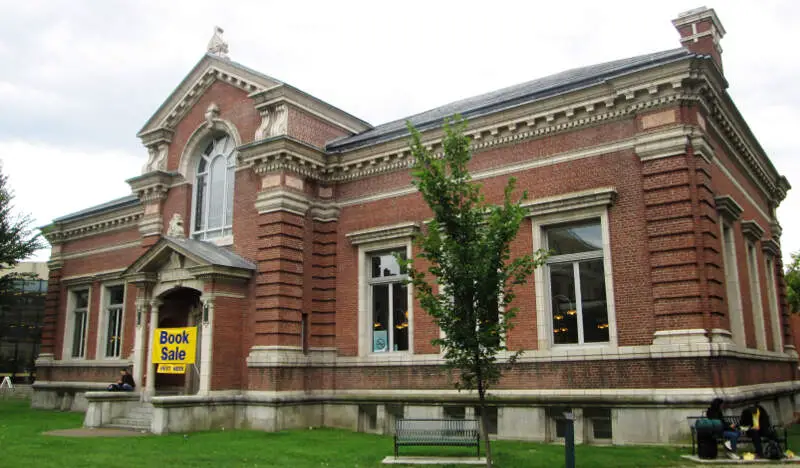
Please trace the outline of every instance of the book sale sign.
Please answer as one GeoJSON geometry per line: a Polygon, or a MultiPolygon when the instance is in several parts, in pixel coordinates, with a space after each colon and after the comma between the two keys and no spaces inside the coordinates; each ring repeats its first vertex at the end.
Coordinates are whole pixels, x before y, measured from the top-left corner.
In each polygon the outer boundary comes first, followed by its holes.
{"type": "Polygon", "coordinates": [[[197,341],[197,327],[186,327],[184,328],[163,328],[155,329],[153,338],[152,363],[158,365],[157,373],[180,374],[185,373],[188,365],[195,363],[197,341]]]}

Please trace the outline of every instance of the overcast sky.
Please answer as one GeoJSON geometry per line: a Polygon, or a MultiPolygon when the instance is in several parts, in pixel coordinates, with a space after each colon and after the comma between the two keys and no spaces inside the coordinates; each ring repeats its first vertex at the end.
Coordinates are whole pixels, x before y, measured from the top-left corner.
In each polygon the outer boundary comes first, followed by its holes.
{"type": "MultiPolygon", "coordinates": [[[[200,1],[110,1],[0,0],[0,159],[16,195],[16,205],[33,216],[37,226],[48,224],[53,218],[131,193],[125,179],[139,174],[147,154],[134,135],[203,54],[216,24],[224,28],[232,59],[301,89],[376,125],[453,101],[571,68],[678,47],[678,35],[670,22],[679,12],[703,5],[698,0],[646,1],[476,2],[405,1],[401,2],[200,1]]],[[[800,92],[797,53],[800,1],[724,1],[712,4],[728,34],[722,41],[724,66],[733,99],[778,170],[796,186],[779,208],[784,256],[800,249],[800,92]]],[[[48,250],[36,256],[46,260],[48,250]]]]}

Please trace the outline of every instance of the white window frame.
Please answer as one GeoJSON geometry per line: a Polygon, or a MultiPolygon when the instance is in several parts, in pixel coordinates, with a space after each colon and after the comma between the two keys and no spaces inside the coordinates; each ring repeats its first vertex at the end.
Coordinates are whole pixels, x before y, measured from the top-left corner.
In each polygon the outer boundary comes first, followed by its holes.
{"type": "Polygon", "coordinates": [[[768,301],[770,309],[770,315],[773,337],[773,347],[775,352],[783,352],[783,342],[781,316],[779,311],[777,293],[775,267],[775,258],[765,253],[765,261],[768,301]]]}
{"type": "Polygon", "coordinates": [[[756,348],[760,350],[767,350],[766,329],[765,324],[760,281],[756,246],[754,242],[746,241],[746,251],[751,301],[751,312],[753,316],[754,326],[754,332],[756,340],[756,348]]]}
{"type": "Polygon", "coordinates": [[[102,307],[99,313],[98,328],[98,341],[96,351],[96,356],[106,359],[122,359],[123,343],[124,338],[126,309],[127,291],[127,284],[123,282],[110,282],[102,285],[100,303],[102,307]],[[120,310],[120,325],[119,356],[109,356],[107,353],[108,325],[110,313],[110,295],[107,290],[113,287],[123,287],[123,300],[120,310]]]}
{"type": "Polygon", "coordinates": [[[236,140],[233,135],[225,134],[213,136],[202,145],[198,145],[198,151],[191,164],[192,173],[191,178],[192,183],[191,188],[192,197],[191,210],[191,223],[190,228],[191,238],[213,243],[217,245],[233,245],[233,215],[229,226],[225,222],[227,203],[231,202],[231,210],[235,209],[234,201],[235,197],[236,162],[236,140]],[[221,228],[209,230],[207,225],[209,214],[210,171],[211,165],[217,154],[223,154],[224,158],[229,158],[231,162],[225,165],[225,175],[226,179],[223,189],[223,224],[221,228]],[[195,229],[196,224],[198,173],[198,166],[203,158],[208,159],[205,174],[205,188],[203,194],[203,199],[205,203],[202,214],[203,228],[195,229]],[[206,156],[205,149],[209,142],[219,138],[227,138],[233,146],[227,154],[219,153],[206,156]],[[227,172],[233,169],[233,188],[231,192],[233,198],[229,201],[227,197],[228,192],[227,179],[227,172]],[[208,237],[209,231],[215,231],[222,230],[222,236],[208,237]],[[229,235],[224,233],[230,231],[229,235]]]}
{"type": "Polygon", "coordinates": [[[88,349],[88,334],[90,327],[92,304],[92,289],[90,285],[82,285],[70,288],[67,292],[67,303],[64,333],[64,342],[62,352],[62,360],[87,360],[86,356],[88,349]],[[83,329],[82,337],[83,343],[81,356],[73,356],[73,351],[76,304],[76,294],[83,291],[87,291],[87,305],[85,309],[85,323],[83,329]]]}
{"type": "Polygon", "coordinates": [[[373,352],[372,334],[373,328],[372,315],[373,317],[371,289],[372,283],[371,278],[371,265],[370,260],[373,254],[390,251],[405,250],[407,258],[411,258],[412,252],[412,240],[409,238],[370,243],[358,246],[359,302],[359,355],[379,357],[398,356],[413,354],[414,332],[413,287],[409,284],[407,288],[408,320],[409,326],[408,337],[409,343],[408,350],[401,350],[395,351],[390,348],[387,352],[373,352]]]}
{"type": "Polygon", "coordinates": [[[733,224],[729,222],[721,217],[720,230],[720,236],[723,253],[723,265],[726,288],[726,301],[728,309],[729,324],[733,342],[742,348],[746,347],[746,340],[741,293],[739,286],[739,279],[736,248],[736,235],[733,224]]]}
{"type": "Polygon", "coordinates": [[[554,344],[549,269],[546,265],[535,270],[534,277],[536,297],[537,331],[538,348],[542,350],[546,349],[593,348],[616,348],[618,342],[617,335],[614,290],[608,215],[608,209],[606,205],[602,205],[568,211],[532,216],[533,245],[535,250],[548,248],[545,230],[551,226],[561,224],[585,221],[599,218],[601,227],[603,251],[602,255],[605,279],[607,310],[607,315],[609,326],[609,341],[597,343],[554,344]]]}

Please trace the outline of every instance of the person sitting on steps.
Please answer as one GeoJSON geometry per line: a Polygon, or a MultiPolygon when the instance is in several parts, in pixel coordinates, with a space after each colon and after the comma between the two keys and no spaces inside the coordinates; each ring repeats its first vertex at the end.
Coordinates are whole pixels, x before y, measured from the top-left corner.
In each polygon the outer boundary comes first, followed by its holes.
{"type": "Polygon", "coordinates": [[[127,369],[121,369],[120,373],[120,377],[115,384],[110,384],[107,388],[108,391],[133,391],[135,387],[135,383],[133,378],[127,369]]]}

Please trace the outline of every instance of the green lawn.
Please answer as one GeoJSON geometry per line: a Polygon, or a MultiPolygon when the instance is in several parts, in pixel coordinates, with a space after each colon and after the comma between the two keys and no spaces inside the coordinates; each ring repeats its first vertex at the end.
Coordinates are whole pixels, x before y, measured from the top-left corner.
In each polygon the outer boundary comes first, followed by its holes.
{"type": "MultiPolygon", "coordinates": [[[[295,468],[314,467],[345,468],[382,466],[379,462],[393,451],[392,438],[332,429],[299,430],[274,433],[255,431],[221,431],[194,433],[185,438],[183,434],[129,438],[76,438],[45,436],[41,432],[57,429],[81,427],[83,414],[29,409],[28,401],[0,401],[0,466],[24,466],[32,468],[95,467],[142,467],[159,466],[168,467],[278,467],[295,468]]],[[[681,465],[680,454],[687,453],[688,449],[664,447],[603,447],[577,446],[576,463],[581,467],[648,467],[681,465]]],[[[530,467],[558,467],[564,464],[564,447],[557,445],[499,441],[492,443],[497,468],[530,467]]],[[[473,452],[468,448],[405,448],[400,454],[417,455],[453,455],[470,456],[473,452]]]]}

